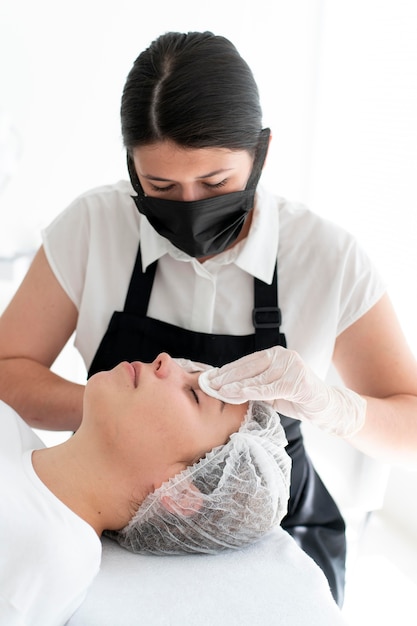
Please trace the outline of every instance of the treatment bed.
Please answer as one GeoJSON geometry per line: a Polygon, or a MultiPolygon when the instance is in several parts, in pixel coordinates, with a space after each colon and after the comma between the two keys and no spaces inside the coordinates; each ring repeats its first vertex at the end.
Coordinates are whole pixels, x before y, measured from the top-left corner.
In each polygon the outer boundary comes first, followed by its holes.
{"type": "Polygon", "coordinates": [[[103,557],[101,571],[91,587],[83,604],[68,622],[67,626],[254,626],[341,626],[346,624],[333,600],[324,575],[311,559],[301,551],[290,536],[280,528],[276,528],[256,544],[238,551],[229,551],[216,555],[195,555],[173,556],[133,555],[108,538],[103,538],[103,557]]]}

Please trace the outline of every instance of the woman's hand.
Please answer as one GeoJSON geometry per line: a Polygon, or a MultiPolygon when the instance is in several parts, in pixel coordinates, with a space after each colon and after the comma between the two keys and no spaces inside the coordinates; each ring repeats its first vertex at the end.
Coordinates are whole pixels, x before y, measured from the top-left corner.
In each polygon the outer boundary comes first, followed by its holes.
{"type": "Polygon", "coordinates": [[[211,366],[203,363],[191,361],[191,360],[183,358],[174,358],[173,360],[188,373],[199,372],[203,372],[211,368],[211,366]]]}
{"type": "Polygon", "coordinates": [[[367,403],[363,397],[348,389],[330,386],[317,377],[296,352],[278,346],[252,354],[219,368],[209,370],[200,377],[204,390],[228,402],[251,400],[261,400],[269,403],[280,413],[297,419],[310,421],[323,430],[341,437],[350,437],[361,429],[364,423],[367,403]]]}

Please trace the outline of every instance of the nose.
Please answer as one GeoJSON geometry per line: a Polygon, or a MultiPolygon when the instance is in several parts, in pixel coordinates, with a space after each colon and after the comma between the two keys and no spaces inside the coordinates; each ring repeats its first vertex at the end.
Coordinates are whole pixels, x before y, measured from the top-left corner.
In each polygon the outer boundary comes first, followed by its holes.
{"type": "Polygon", "coordinates": [[[184,202],[189,202],[202,199],[201,198],[201,191],[199,194],[198,190],[194,184],[183,184],[181,188],[181,196],[180,200],[184,202]]]}
{"type": "Polygon", "coordinates": [[[168,376],[172,368],[173,361],[171,357],[166,353],[160,353],[155,359],[152,364],[153,370],[156,376],[160,378],[164,378],[168,376]]]}

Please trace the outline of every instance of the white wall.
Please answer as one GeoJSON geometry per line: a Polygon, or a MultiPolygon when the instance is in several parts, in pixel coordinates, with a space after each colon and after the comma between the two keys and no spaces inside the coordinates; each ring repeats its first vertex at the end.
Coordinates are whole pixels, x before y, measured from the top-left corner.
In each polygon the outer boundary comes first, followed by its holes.
{"type": "Polygon", "coordinates": [[[415,287],[415,277],[417,266],[417,90],[417,3],[413,0],[328,0],[323,6],[318,67],[316,110],[309,176],[306,199],[316,210],[344,225],[358,236],[382,272],[410,343],[417,355],[417,291],[415,287]]]}
{"type": "MultiPolygon", "coordinates": [[[[315,109],[310,167],[304,197],[315,210],[345,226],[357,235],[383,274],[400,321],[413,351],[417,356],[417,291],[416,286],[417,252],[417,3],[413,0],[329,0],[323,4],[317,72],[315,109]]],[[[385,499],[385,509],[392,520],[416,542],[417,500],[409,495],[417,489],[417,474],[400,468],[390,474],[385,499]]]]}

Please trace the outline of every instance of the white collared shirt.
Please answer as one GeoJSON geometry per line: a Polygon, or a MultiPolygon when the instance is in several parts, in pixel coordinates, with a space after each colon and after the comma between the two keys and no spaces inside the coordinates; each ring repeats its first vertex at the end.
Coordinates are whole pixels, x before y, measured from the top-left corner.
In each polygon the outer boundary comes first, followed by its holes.
{"type": "Polygon", "coordinates": [[[207,333],[241,335],[253,333],[252,316],[253,298],[248,302],[247,315],[242,315],[242,302],[238,294],[253,294],[253,276],[271,284],[277,256],[278,242],[278,213],[273,205],[263,207],[262,214],[256,207],[254,213],[249,236],[234,247],[202,263],[177,248],[153,229],[146,218],[142,218],[141,237],[142,265],[144,269],[154,261],[158,259],[158,266],[148,311],[150,317],[169,322],[190,330],[207,333]],[[258,254],[258,249],[264,247],[265,254],[258,254]],[[182,305],[173,307],[176,302],[182,305]]]}
{"type": "Polygon", "coordinates": [[[270,284],[278,254],[279,303],[283,318],[282,331],[286,333],[288,347],[297,350],[319,375],[325,376],[330,365],[336,336],[360,317],[376,303],[385,291],[385,287],[369,260],[350,234],[314,214],[303,206],[290,203],[258,187],[253,220],[247,238],[229,250],[201,263],[176,248],[152,228],[146,218],[138,212],[131,196],[133,192],[130,183],[122,181],[114,185],[100,188],[82,195],[42,233],[47,258],[58,280],[79,311],[75,341],[88,369],[114,311],[123,309],[138,246],[140,240],[143,268],[158,259],[158,266],[148,308],[148,316],[194,331],[221,334],[243,335],[253,333],[252,314],[254,295],[254,276],[270,284]]]}

